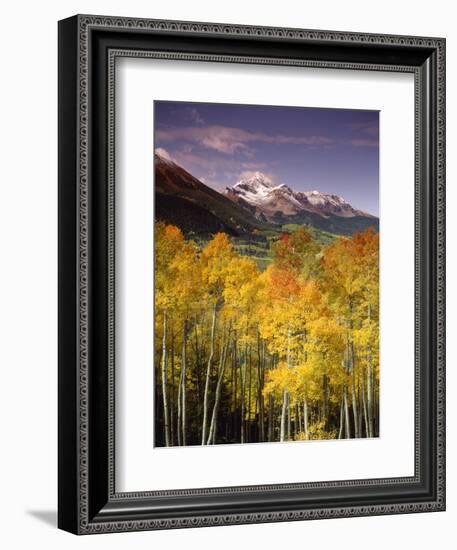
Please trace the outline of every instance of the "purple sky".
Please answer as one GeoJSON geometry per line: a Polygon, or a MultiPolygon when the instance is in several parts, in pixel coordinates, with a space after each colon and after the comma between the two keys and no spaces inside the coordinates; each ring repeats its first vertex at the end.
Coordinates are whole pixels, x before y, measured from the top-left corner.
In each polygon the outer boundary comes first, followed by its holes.
{"type": "Polygon", "coordinates": [[[164,150],[172,159],[206,184],[220,191],[236,183],[241,176],[256,171],[264,172],[279,183],[285,183],[297,191],[317,190],[336,194],[343,197],[355,207],[375,215],[379,214],[379,111],[373,111],[222,104],[155,101],[155,147],[164,150]]]}

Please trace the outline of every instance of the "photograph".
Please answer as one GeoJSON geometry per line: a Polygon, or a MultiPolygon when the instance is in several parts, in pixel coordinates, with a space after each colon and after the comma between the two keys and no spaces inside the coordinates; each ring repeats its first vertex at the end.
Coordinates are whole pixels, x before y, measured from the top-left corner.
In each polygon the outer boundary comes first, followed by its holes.
{"type": "Polygon", "coordinates": [[[154,252],[154,273],[150,273],[154,292],[154,326],[150,336],[154,343],[154,447],[166,447],[378,438],[380,433],[380,358],[379,250],[380,234],[379,193],[379,110],[166,101],[154,100],[154,152],[154,252]]]}
{"type": "MultiPolygon", "coordinates": [[[[322,546],[322,520],[336,519],[333,546],[341,545],[345,529],[355,550],[372,540],[373,523],[410,524],[413,546],[433,547],[446,539],[449,524],[446,511],[446,181],[446,77],[446,36],[452,21],[428,11],[425,19],[411,9],[378,10],[375,18],[359,9],[328,10],[313,4],[305,10],[277,8],[244,3],[220,20],[209,10],[183,2],[177,12],[125,15],[68,14],[58,21],[58,125],[30,123],[31,116],[21,117],[45,136],[31,143],[44,145],[57,137],[58,222],[36,201],[50,181],[42,146],[29,148],[35,162],[13,162],[7,188],[18,191],[21,209],[5,208],[13,232],[35,208],[41,221],[51,222],[58,246],[58,308],[50,308],[46,297],[44,311],[58,313],[57,476],[45,453],[35,482],[49,484],[42,473],[48,467],[58,484],[57,527],[78,535],[139,532],[136,537],[165,537],[145,531],[189,530],[169,535],[188,538],[217,526],[244,534],[238,540],[222,537],[224,547],[246,546],[247,524],[253,524],[252,541],[259,546],[258,531],[274,533],[270,546],[276,548],[307,520],[306,540],[322,546]],[[24,185],[13,185],[19,175],[36,194],[24,201],[24,185]]],[[[54,401],[34,382],[45,377],[36,362],[37,346],[14,343],[11,357],[30,348],[31,377],[18,367],[27,391],[56,410],[54,401]]],[[[19,63],[25,71],[9,70],[16,80],[30,84],[36,66],[19,63]]],[[[23,260],[28,279],[32,260],[18,248],[4,257],[23,260]]],[[[46,88],[36,113],[49,119],[43,105],[55,96],[46,88]]],[[[44,239],[36,223],[33,231],[24,226],[24,240],[44,239]]],[[[10,326],[18,318],[22,341],[28,315],[9,315],[10,326]]],[[[41,300],[50,276],[36,268],[43,281],[35,293],[41,300]]],[[[38,333],[45,357],[49,364],[49,340],[38,333]]],[[[19,302],[11,284],[4,284],[16,307],[19,302]]],[[[42,262],[43,247],[33,247],[40,267],[42,262]]],[[[11,411],[17,411],[17,392],[12,392],[11,411]]],[[[42,514],[30,501],[29,516],[42,514]]],[[[30,407],[24,408],[26,425],[31,422],[30,407]]],[[[35,322],[35,332],[53,324],[35,322]]],[[[22,283],[13,261],[12,277],[22,283]]],[[[37,28],[47,29],[40,14],[37,28]]],[[[50,431],[35,429],[40,439],[50,431]]],[[[52,31],[40,34],[54,41],[52,31]]]]}

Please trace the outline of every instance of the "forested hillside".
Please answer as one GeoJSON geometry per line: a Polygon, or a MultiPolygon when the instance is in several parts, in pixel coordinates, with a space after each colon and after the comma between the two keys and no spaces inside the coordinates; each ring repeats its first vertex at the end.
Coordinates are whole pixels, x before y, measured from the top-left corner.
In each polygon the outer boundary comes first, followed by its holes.
{"type": "Polygon", "coordinates": [[[185,238],[178,227],[160,222],[155,227],[155,446],[165,446],[372,437],[379,434],[379,235],[372,229],[346,237],[339,237],[324,245],[316,241],[306,229],[299,227],[270,242],[271,261],[263,272],[254,260],[237,252],[226,232],[217,233],[209,242],[198,243],[185,238]]]}

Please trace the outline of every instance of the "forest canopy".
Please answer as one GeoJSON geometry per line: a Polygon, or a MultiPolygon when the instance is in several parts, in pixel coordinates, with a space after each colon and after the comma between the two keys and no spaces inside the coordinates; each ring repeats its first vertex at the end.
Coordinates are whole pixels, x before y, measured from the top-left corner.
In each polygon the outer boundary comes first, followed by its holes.
{"type": "Polygon", "coordinates": [[[339,237],[325,245],[319,244],[303,226],[282,235],[270,244],[271,263],[262,272],[253,259],[238,253],[228,234],[218,233],[204,244],[185,239],[179,227],[159,222],[155,226],[155,446],[167,446],[377,437],[379,433],[379,235],[372,229],[346,237],[339,237]]]}

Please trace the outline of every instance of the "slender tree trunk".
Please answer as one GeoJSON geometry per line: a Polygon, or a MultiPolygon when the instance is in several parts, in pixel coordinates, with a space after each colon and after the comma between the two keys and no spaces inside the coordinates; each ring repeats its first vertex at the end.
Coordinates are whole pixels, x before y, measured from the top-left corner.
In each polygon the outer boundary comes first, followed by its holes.
{"type": "Polygon", "coordinates": [[[238,440],[237,435],[238,431],[237,412],[237,385],[238,381],[237,372],[237,345],[236,334],[235,332],[234,341],[233,361],[234,369],[234,391],[233,414],[233,437],[236,441],[238,440]]]}
{"type": "Polygon", "coordinates": [[[269,395],[268,410],[268,441],[271,442],[273,441],[274,431],[274,427],[273,422],[274,424],[273,403],[273,398],[271,394],[269,395]]]}
{"type": "Polygon", "coordinates": [[[167,314],[164,310],[163,317],[163,329],[162,352],[162,388],[163,400],[164,422],[164,428],[165,446],[168,447],[170,446],[169,417],[168,412],[167,385],[167,348],[166,344],[167,340],[167,314]]]}
{"type": "Polygon", "coordinates": [[[303,431],[304,429],[305,437],[308,438],[309,437],[308,426],[308,406],[306,394],[305,395],[303,401],[303,431]]]}
{"type": "Polygon", "coordinates": [[[290,394],[288,391],[287,398],[287,440],[290,441],[291,437],[291,407],[290,398],[290,394]]]}
{"type": "Polygon", "coordinates": [[[343,403],[343,399],[341,399],[340,408],[340,424],[338,430],[338,439],[341,439],[343,436],[344,419],[343,414],[343,408],[344,410],[343,403]]]}
{"type": "MultiPolygon", "coordinates": [[[[363,437],[362,425],[363,415],[362,411],[363,407],[362,400],[360,384],[360,376],[359,378],[356,389],[357,393],[357,401],[359,414],[358,415],[358,429],[359,437],[363,437]]],[[[361,373],[361,378],[363,375],[363,373],[361,373]]]]}
{"type": "Polygon", "coordinates": [[[325,431],[328,431],[329,423],[329,390],[328,375],[324,373],[323,380],[323,391],[324,395],[323,406],[323,413],[322,411],[323,416],[325,431]]]}
{"type": "Polygon", "coordinates": [[[257,394],[259,417],[259,441],[265,441],[264,411],[264,402],[262,390],[263,390],[263,382],[264,364],[265,352],[263,344],[260,340],[260,336],[258,331],[257,335],[258,341],[258,369],[257,378],[258,390],[257,394]]]}
{"type": "Polygon", "coordinates": [[[245,443],[245,415],[246,411],[245,404],[245,397],[246,375],[246,367],[248,347],[246,344],[243,360],[240,366],[240,383],[241,405],[240,432],[240,437],[241,443],[245,443]]]}
{"type": "Polygon", "coordinates": [[[357,406],[357,401],[355,387],[354,382],[352,382],[351,387],[352,406],[353,410],[354,424],[354,434],[355,438],[359,438],[360,437],[359,432],[359,422],[357,406]]]}
{"type": "Polygon", "coordinates": [[[234,351],[232,351],[231,369],[230,380],[230,389],[228,406],[228,410],[226,420],[226,438],[229,443],[232,437],[233,422],[233,418],[235,407],[235,398],[234,391],[235,379],[234,356],[234,351]]]}
{"type": "MultiPolygon", "coordinates": [[[[371,352],[368,346],[367,355],[367,405],[368,427],[368,437],[373,437],[373,394],[372,379],[372,375],[371,352]]],[[[367,314],[369,322],[371,319],[371,309],[370,298],[368,298],[368,309],[367,314]]]]}
{"type": "Polygon", "coordinates": [[[195,327],[194,333],[195,337],[194,341],[195,349],[195,358],[196,382],[197,404],[196,416],[202,423],[202,387],[200,361],[200,351],[198,333],[198,320],[196,315],[194,319],[195,327]]]}
{"type": "Polygon", "coordinates": [[[373,409],[372,396],[372,383],[371,368],[371,364],[372,363],[368,362],[367,375],[367,402],[368,424],[368,437],[372,438],[373,434],[373,422],[372,413],[373,409]]]}
{"type": "Polygon", "coordinates": [[[177,408],[177,423],[176,427],[177,439],[178,446],[183,446],[182,435],[182,401],[183,379],[183,369],[181,363],[181,367],[178,385],[177,408]]]}
{"type": "Polygon", "coordinates": [[[302,423],[301,408],[297,398],[296,407],[297,427],[297,431],[298,433],[302,433],[303,431],[302,427],[302,423]]]}
{"type": "Polygon", "coordinates": [[[361,378],[362,388],[361,386],[362,401],[363,413],[365,425],[365,437],[369,438],[369,426],[368,419],[367,406],[365,392],[365,373],[363,370],[361,374],[361,378]]]}
{"type": "Polygon", "coordinates": [[[344,397],[341,401],[340,408],[340,414],[338,439],[342,439],[343,434],[344,420],[344,414],[343,416],[344,410],[344,397]]]}
{"type": "Polygon", "coordinates": [[[251,439],[251,399],[252,377],[252,360],[251,349],[249,349],[248,362],[248,367],[249,372],[248,381],[248,398],[247,415],[247,419],[246,442],[249,442],[251,439]]]}
{"type": "MultiPolygon", "coordinates": [[[[284,441],[286,437],[289,439],[290,433],[290,411],[288,411],[288,393],[287,389],[284,389],[283,396],[282,410],[281,414],[280,435],[280,441],[284,441]]],[[[288,327],[287,336],[287,366],[290,370],[291,366],[291,359],[290,342],[291,332],[290,327],[288,327]]]]}
{"type": "Polygon", "coordinates": [[[373,425],[374,423],[373,430],[373,437],[374,437],[378,436],[379,432],[379,413],[378,415],[379,407],[379,392],[378,388],[375,387],[375,374],[373,371],[373,380],[374,394],[374,398],[373,425]]]}
{"type": "Polygon", "coordinates": [[[286,429],[286,423],[287,403],[287,399],[288,393],[286,389],[283,391],[282,410],[281,414],[280,433],[280,440],[281,442],[285,441],[286,429]]]}
{"type": "Polygon", "coordinates": [[[186,354],[187,332],[187,323],[184,319],[183,326],[183,331],[182,354],[181,377],[182,392],[181,390],[182,406],[182,445],[185,446],[186,444],[186,367],[187,359],[186,354]]]}
{"type": "MultiPolygon", "coordinates": [[[[215,444],[217,424],[217,416],[220,400],[221,391],[222,385],[225,369],[226,359],[228,343],[223,341],[220,361],[219,372],[215,394],[215,400],[212,413],[211,421],[208,438],[207,444],[215,444]]],[[[228,341],[230,337],[230,332],[229,334],[228,341]]]]}
{"type": "Polygon", "coordinates": [[[174,357],[174,336],[173,323],[171,329],[171,348],[170,352],[171,356],[171,380],[170,403],[170,436],[171,446],[174,446],[175,442],[175,405],[175,385],[174,380],[175,380],[174,357]]]}
{"type": "Polygon", "coordinates": [[[351,341],[349,345],[349,362],[351,374],[351,395],[353,412],[354,424],[354,438],[360,438],[358,426],[359,428],[358,412],[357,403],[356,390],[355,386],[356,380],[355,363],[353,342],[351,341]]]}
{"type": "Polygon", "coordinates": [[[177,442],[178,446],[182,446],[182,370],[181,368],[179,381],[178,385],[177,408],[177,424],[176,428],[177,438],[177,442]]]}
{"type": "Polygon", "coordinates": [[[345,385],[344,392],[344,402],[345,422],[345,436],[348,440],[351,436],[350,427],[349,414],[349,410],[347,392],[347,388],[345,385]]]}
{"type": "Polygon", "coordinates": [[[211,371],[211,366],[214,354],[215,326],[216,328],[216,314],[217,304],[215,303],[213,307],[212,319],[211,338],[211,343],[210,354],[208,359],[206,376],[204,393],[203,410],[202,433],[202,437],[201,444],[205,445],[207,437],[207,425],[208,405],[209,383],[211,371]]]}

